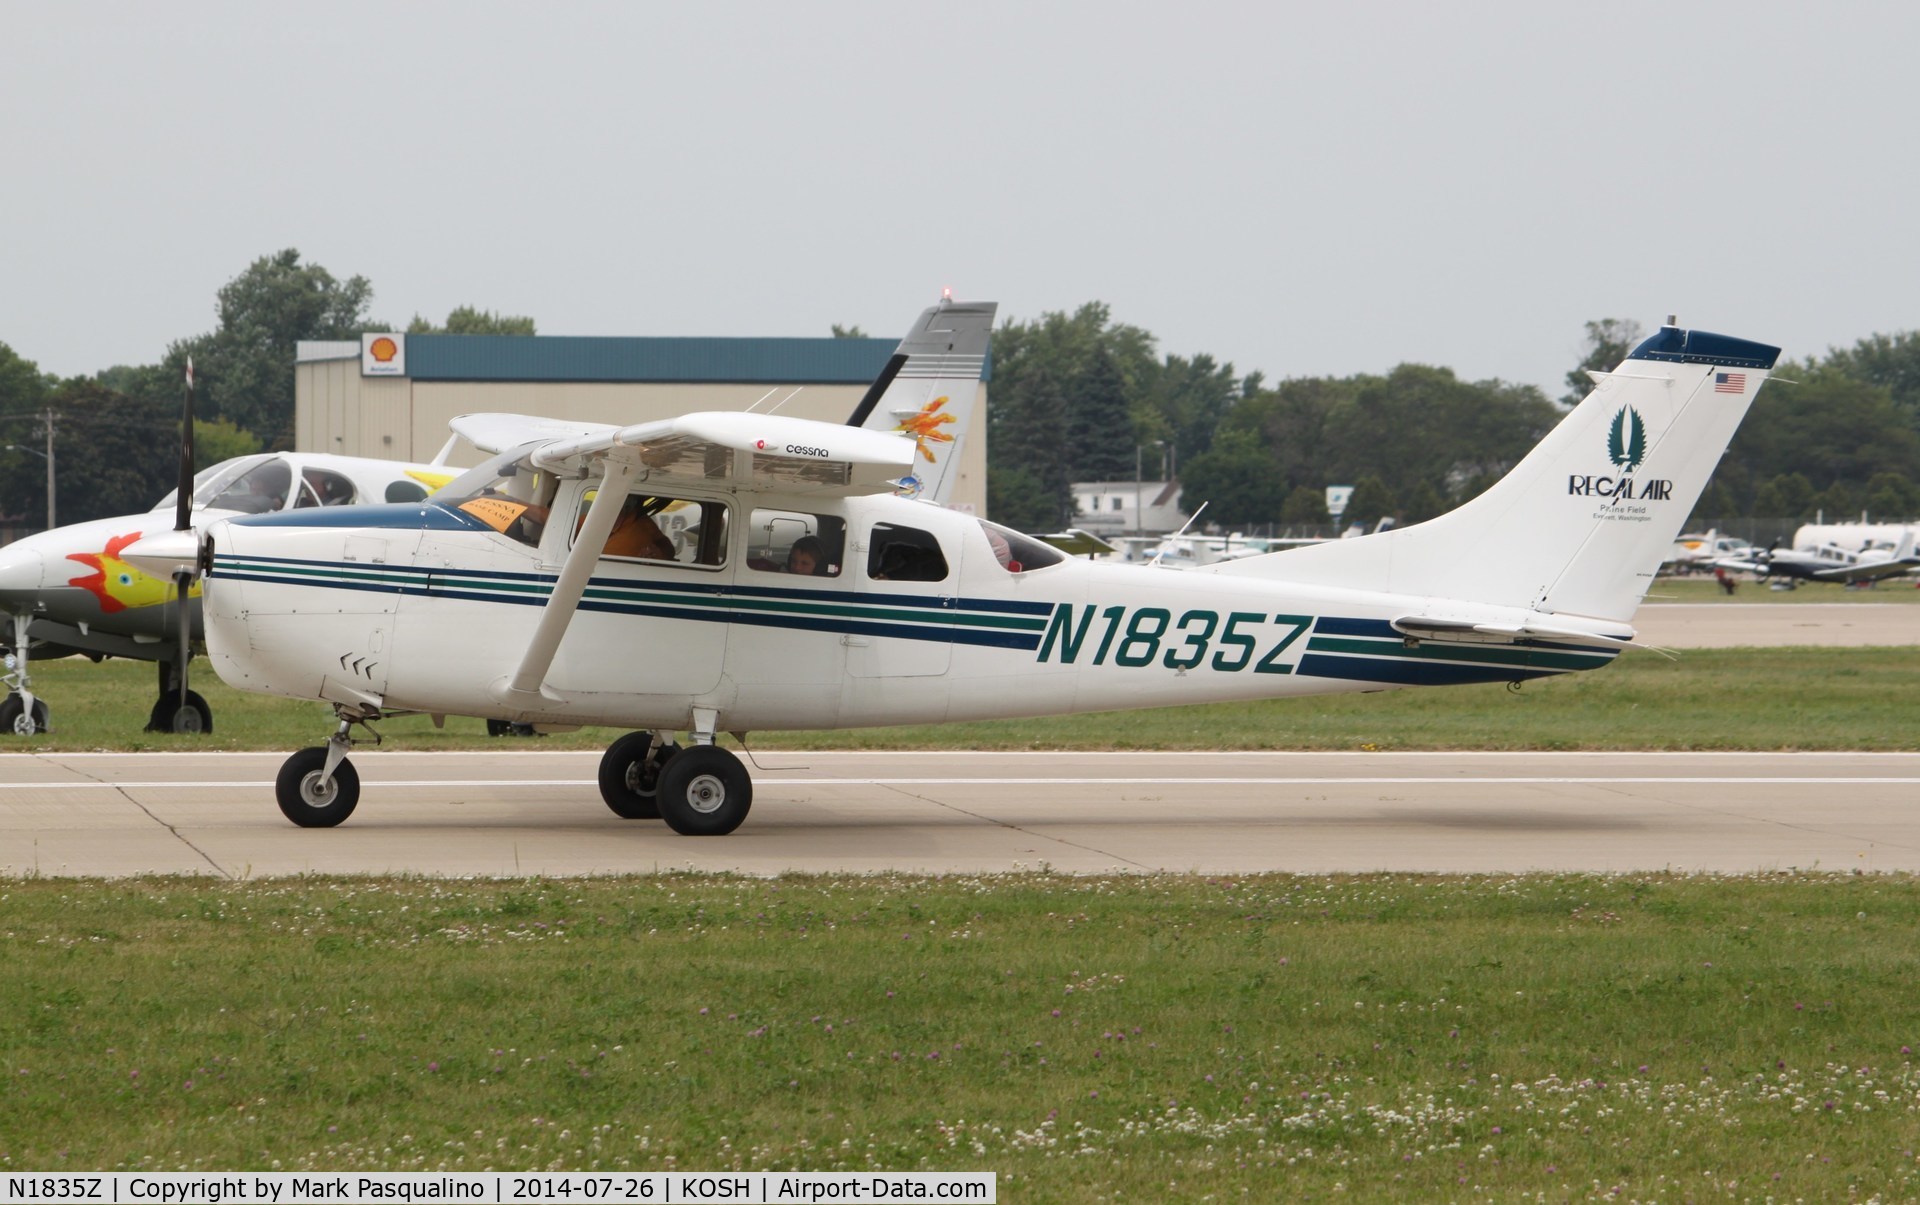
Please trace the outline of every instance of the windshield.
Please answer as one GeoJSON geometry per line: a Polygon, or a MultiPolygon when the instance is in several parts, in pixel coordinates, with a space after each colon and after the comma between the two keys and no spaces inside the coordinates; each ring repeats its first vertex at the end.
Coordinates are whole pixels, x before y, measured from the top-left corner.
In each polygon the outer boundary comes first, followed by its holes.
{"type": "MultiPolygon", "coordinates": [[[[193,497],[195,507],[202,506],[217,492],[250,469],[269,459],[271,454],[264,453],[222,461],[199,471],[193,479],[193,497]]],[[[175,505],[178,493],[177,486],[154,505],[153,510],[167,509],[175,505]]]]}
{"type": "Polygon", "coordinates": [[[530,444],[497,455],[458,477],[432,496],[435,503],[467,513],[522,544],[536,545],[543,531],[558,483],[553,474],[536,470],[522,461],[530,444]]]}

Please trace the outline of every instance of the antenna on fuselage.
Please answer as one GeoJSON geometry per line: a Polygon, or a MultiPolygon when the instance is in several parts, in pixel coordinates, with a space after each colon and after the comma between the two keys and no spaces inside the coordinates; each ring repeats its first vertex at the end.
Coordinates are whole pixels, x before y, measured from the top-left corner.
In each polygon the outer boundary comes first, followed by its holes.
{"type": "Polygon", "coordinates": [[[799,386],[794,389],[793,392],[769,409],[766,413],[770,415],[776,412],[788,402],[798,395],[806,386],[799,386]]]}
{"type": "Polygon", "coordinates": [[[1163,542],[1160,550],[1148,564],[1148,568],[1158,567],[1161,560],[1166,554],[1170,542],[1176,540],[1186,532],[1198,518],[1208,503],[1203,502],[1177,532],[1167,538],[1163,542]]]}
{"type": "Polygon", "coordinates": [[[759,398],[753,403],[746,407],[744,413],[751,413],[755,411],[758,406],[774,393],[778,390],[777,385],[768,390],[759,398]]]}

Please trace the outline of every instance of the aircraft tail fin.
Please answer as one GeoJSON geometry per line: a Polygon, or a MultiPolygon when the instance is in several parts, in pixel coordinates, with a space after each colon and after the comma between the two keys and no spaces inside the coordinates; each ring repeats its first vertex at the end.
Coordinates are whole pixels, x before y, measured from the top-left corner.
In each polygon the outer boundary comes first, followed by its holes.
{"type": "Polygon", "coordinates": [[[914,468],[903,482],[903,492],[945,504],[960,476],[962,456],[978,406],[979,386],[985,375],[996,302],[964,303],[947,299],[923,312],[853,412],[846,425],[911,435],[918,447],[914,468]]]}
{"type": "Polygon", "coordinates": [[[1596,374],[1597,387],[1501,480],[1473,500],[1433,520],[1376,534],[1229,562],[1212,571],[1624,622],[1632,616],[1779,353],[1779,348],[1706,332],[1665,327],[1641,343],[1613,373],[1596,374]]]}

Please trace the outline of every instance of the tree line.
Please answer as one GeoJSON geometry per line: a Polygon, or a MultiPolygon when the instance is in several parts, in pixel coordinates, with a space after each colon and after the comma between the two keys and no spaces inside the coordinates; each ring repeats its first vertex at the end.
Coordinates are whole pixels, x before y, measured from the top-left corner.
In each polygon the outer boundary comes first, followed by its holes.
{"type": "MultiPolygon", "coordinates": [[[[1072,517],[1072,482],[1123,481],[1177,474],[1186,511],[1207,502],[1206,521],[1227,529],[1325,524],[1325,487],[1354,485],[1343,522],[1422,521],[1470,499],[1511,468],[1592,387],[1588,372],[1612,370],[1647,333],[1635,322],[1610,318],[1585,324],[1585,355],[1566,373],[1567,392],[1555,400],[1536,387],[1498,380],[1466,381],[1444,366],[1403,363],[1381,374],[1294,378],[1269,385],[1259,372],[1244,376],[1208,357],[1156,356],[1152,335],[1111,321],[1106,307],[1092,302],[1076,311],[1005,324],[993,334],[988,511],[997,519],[1030,530],[1056,530],[1072,517]]],[[[1760,394],[1690,519],[1699,524],[1755,517],[1786,520],[1859,515],[1897,522],[1920,512],[1920,332],[1870,335],[1852,347],[1781,364],[1760,394]]]]}
{"type": "MultiPolygon", "coordinates": [[[[1533,385],[1461,379],[1448,367],[1404,363],[1378,374],[1269,380],[1204,355],[1161,354],[1151,332],[1116,321],[1098,301],[995,329],[989,415],[988,513],[1022,530],[1055,531],[1071,522],[1075,482],[1179,479],[1188,511],[1207,501],[1206,519],[1225,528],[1324,524],[1326,485],[1355,485],[1345,520],[1418,522],[1471,498],[1512,466],[1587,392],[1589,369],[1610,370],[1645,334],[1638,324],[1613,318],[1586,323],[1584,356],[1567,374],[1567,393],[1555,400],[1533,385]]],[[[190,355],[198,382],[196,444],[201,465],[256,450],[292,446],[295,344],[304,340],[357,340],[364,331],[397,329],[370,316],[374,290],[365,277],[338,278],[292,249],[259,258],[217,292],[214,330],[174,342],[157,364],[112,367],[68,380],[50,376],[0,341],[0,444],[43,449],[40,414],[54,412],[62,523],[141,510],[171,487],[184,368],[190,355]]],[[[1848,348],[1778,366],[1696,508],[1697,521],[1854,515],[1903,520],[1920,512],[1920,333],[1874,334],[1848,348]]],[[[43,515],[43,464],[32,452],[0,451],[0,515],[43,515]]],[[[437,324],[416,315],[405,329],[413,333],[535,334],[534,319],[461,306],[437,324]]],[[[834,336],[862,337],[859,328],[834,326],[834,336]]]]}
{"type": "MultiPolygon", "coordinates": [[[[217,292],[213,331],[174,341],[157,364],[109,367],[91,375],[62,379],[44,373],[0,341],[0,443],[35,449],[0,452],[0,514],[44,519],[44,415],[53,412],[59,521],[63,524],[144,510],[176,484],[179,422],[187,361],[193,361],[196,384],[196,459],[200,468],[234,456],[292,446],[296,344],[308,340],[358,340],[362,332],[399,329],[369,315],[374,289],[362,275],[341,280],[291,248],[259,258],[217,292]]],[[[461,306],[439,325],[416,315],[405,329],[410,333],[535,334],[534,320],[461,306]]]]}

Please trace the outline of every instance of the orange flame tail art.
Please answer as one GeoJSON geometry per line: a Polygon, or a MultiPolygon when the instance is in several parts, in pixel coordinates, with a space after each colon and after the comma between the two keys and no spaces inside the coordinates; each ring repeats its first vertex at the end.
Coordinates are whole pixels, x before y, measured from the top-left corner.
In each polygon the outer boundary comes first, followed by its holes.
{"type": "Polygon", "coordinates": [[[929,443],[952,443],[956,437],[938,429],[939,425],[957,423],[955,415],[937,413],[950,399],[944,395],[930,401],[918,412],[902,421],[894,430],[913,435],[920,455],[931,464],[938,461],[929,443]]]}

